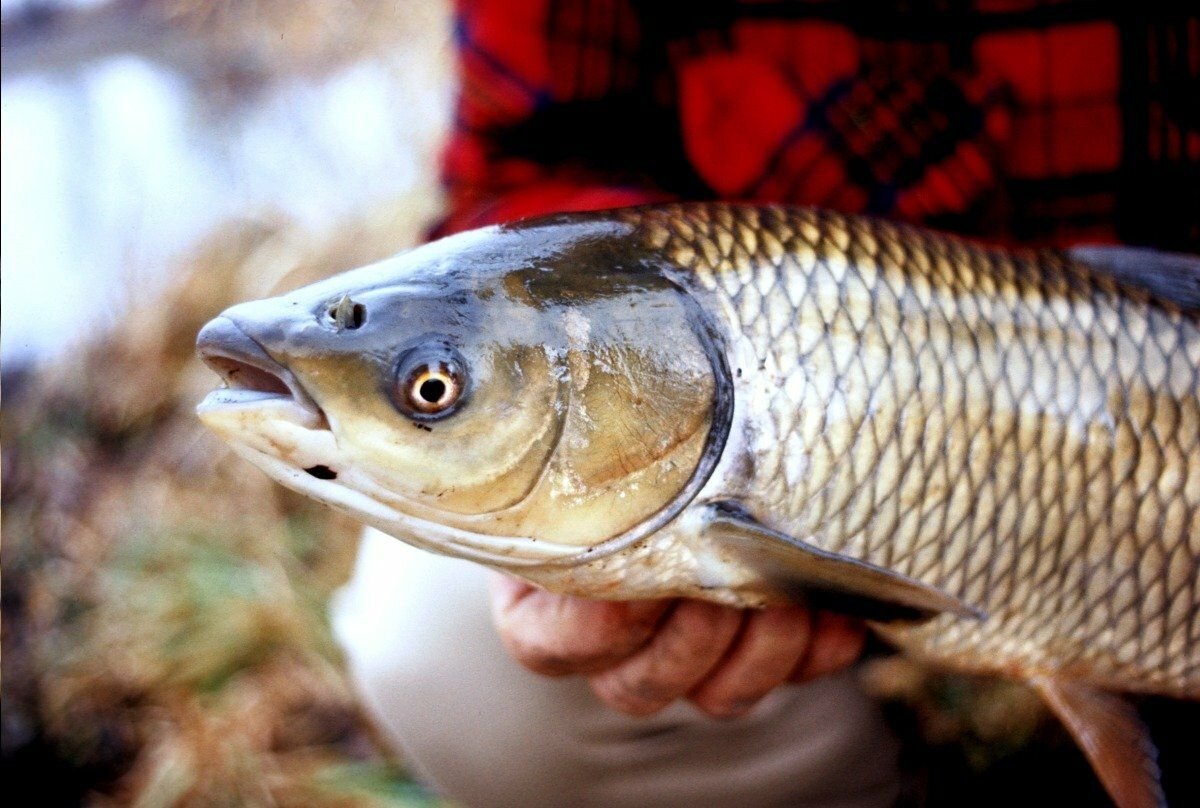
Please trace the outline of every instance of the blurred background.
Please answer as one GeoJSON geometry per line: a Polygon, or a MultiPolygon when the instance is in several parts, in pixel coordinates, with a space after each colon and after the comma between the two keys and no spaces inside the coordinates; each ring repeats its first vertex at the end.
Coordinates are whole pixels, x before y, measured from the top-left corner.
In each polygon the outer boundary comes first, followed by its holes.
{"type": "Polygon", "coordinates": [[[349,573],[357,528],[282,490],[231,457],[193,418],[194,405],[213,380],[192,358],[195,332],[224,306],[392,254],[415,243],[440,209],[435,165],[454,95],[449,8],[437,0],[337,3],[278,1],[138,0],[4,0],[0,197],[2,207],[3,527],[3,772],[7,791],[29,786],[43,804],[427,804],[359,710],[329,632],[326,600],[349,573]]]}
{"type": "MultiPolygon", "coordinates": [[[[450,8],[436,0],[2,0],[0,229],[3,488],[3,687],[2,734],[4,783],[11,794],[32,788],[44,805],[429,805],[437,800],[417,786],[359,706],[329,629],[327,602],[350,573],[358,527],[283,489],[231,455],[195,421],[192,410],[215,380],[193,357],[194,334],[218,310],[396,253],[418,242],[443,212],[437,162],[452,116],[456,80],[450,8]]],[[[1011,784],[1054,781],[1048,804],[1105,804],[1098,785],[1075,747],[1022,687],[930,674],[896,657],[866,665],[863,678],[884,699],[931,805],[1004,804],[1011,784]]],[[[1147,705],[1180,742],[1163,747],[1167,771],[1181,771],[1195,733],[1172,702],[1147,705]]]]}
{"type": "Polygon", "coordinates": [[[432,0],[341,4],[172,0],[3,0],[3,6],[3,252],[4,364],[56,358],[78,335],[112,323],[132,288],[147,293],[162,290],[171,260],[232,219],[256,218],[310,232],[329,233],[391,205],[408,226],[395,237],[401,245],[437,211],[435,159],[453,99],[448,7],[432,0]]]}

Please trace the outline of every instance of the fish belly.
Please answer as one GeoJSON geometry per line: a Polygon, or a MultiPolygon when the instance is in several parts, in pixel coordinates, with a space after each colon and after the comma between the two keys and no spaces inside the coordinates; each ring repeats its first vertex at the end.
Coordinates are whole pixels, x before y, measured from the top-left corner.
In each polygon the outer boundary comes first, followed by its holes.
{"type": "Polygon", "coordinates": [[[774,529],[935,585],[987,614],[982,622],[945,616],[916,627],[883,629],[890,638],[916,655],[953,667],[1021,676],[1050,673],[1121,689],[1200,697],[1200,324],[1197,317],[1054,253],[1010,253],[899,226],[816,211],[713,204],[656,209],[634,219],[650,246],[666,256],[727,332],[731,371],[735,377],[736,494],[749,510],[774,529]]]}

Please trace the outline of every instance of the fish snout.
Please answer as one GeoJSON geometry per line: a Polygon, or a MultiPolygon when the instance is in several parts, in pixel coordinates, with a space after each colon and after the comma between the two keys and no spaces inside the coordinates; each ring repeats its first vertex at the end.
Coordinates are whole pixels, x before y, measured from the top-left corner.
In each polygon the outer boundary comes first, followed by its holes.
{"type": "Polygon", "coordinates": [[[230,390],[290,398],[306,409],[320,414],[319,409],[291,371],[275,359],[236,322],[223,313],[205,325],[198,334],[196,346],[199,358],[220,376],[230,390]]]}

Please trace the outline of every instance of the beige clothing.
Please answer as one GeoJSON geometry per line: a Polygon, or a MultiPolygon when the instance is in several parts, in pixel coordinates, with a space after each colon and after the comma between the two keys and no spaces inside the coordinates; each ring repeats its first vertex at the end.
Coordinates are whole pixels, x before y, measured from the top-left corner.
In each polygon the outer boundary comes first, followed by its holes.
{"type": "Polygon", "coordinates": [[[486,571],[479,566],[418,551],[370,530],[360,550],[356,574],[335,605],[334,625],[362,694],[378,720],[433,788],[466,806],[688,806],[817,806],[865,808],[892,805],[898,793],[897,744],[887,731],[876,707],[859,691],[850,675],[831,677],[809,685],[780,688],[743,719],[717,722],[682,702],[646,720],[623,716],[598,702],[580,677],[552,679],[526,672],[506,654],[492,626],[486,596],[486,571]]]}

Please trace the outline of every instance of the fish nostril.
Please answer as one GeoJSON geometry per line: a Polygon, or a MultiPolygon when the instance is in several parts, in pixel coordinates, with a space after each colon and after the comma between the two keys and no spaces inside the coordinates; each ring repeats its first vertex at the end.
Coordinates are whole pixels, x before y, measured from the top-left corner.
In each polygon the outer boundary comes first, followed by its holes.
{"type": "Polygon", "coordinates": [[[355,302],[347,295],[343,295],[338,301],[327,309],[327,315],[334,323],[337,330],[354,330],[359,328],[366,322],[366,307],[361,303],[355,302]]]}

